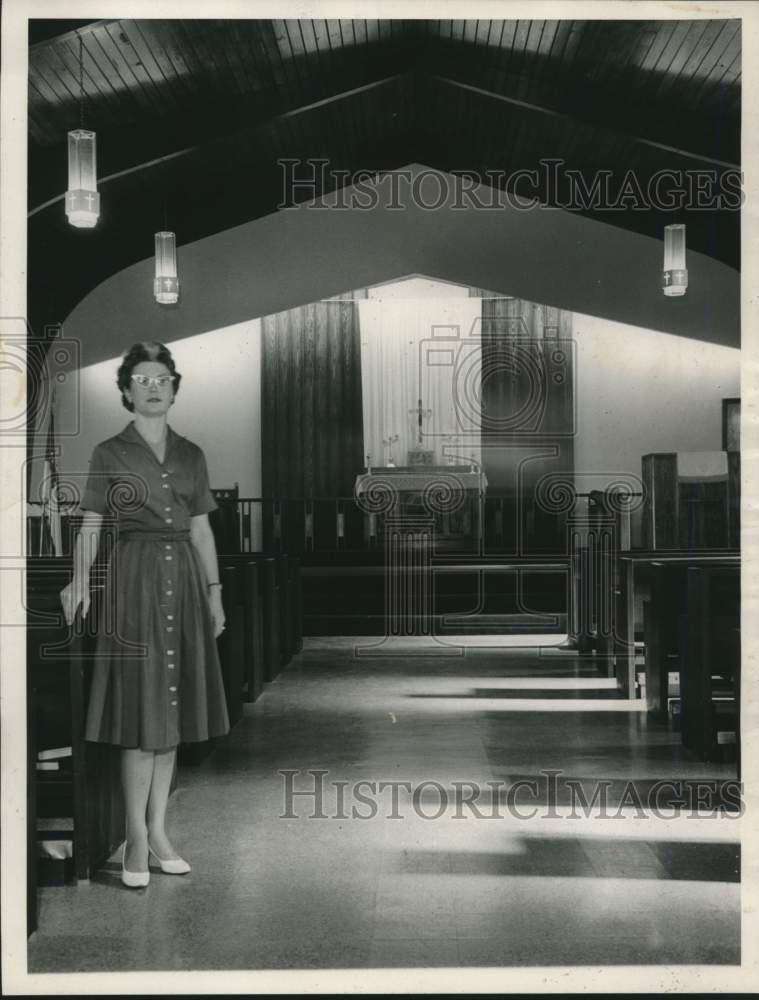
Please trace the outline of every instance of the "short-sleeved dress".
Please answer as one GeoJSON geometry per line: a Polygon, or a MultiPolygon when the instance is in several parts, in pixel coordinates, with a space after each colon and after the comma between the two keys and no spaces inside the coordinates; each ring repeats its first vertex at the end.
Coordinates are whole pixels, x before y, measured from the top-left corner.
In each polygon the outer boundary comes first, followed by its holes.
{"type": "Polygon", "coordinates": [[[166,455],[162,464],[131,421],[121,433],[95,446],[81,509],[112,516],[116,543],[108,565],[85,733],[87,740],[146,750],[167,750],[183,742],[197,742],[225,734],[229,729],[225,695],[208,600],[205,573],[189,532],[191,518],[217,508],[209,488],[205,457],[199,447],[167,427],[166,455]]]}

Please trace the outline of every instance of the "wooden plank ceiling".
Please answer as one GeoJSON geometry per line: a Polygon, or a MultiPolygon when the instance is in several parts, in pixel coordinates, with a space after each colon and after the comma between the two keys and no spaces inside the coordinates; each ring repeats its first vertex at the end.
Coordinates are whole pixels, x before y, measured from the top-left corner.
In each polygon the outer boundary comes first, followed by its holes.
{"type": "MultiPolygon", "coordinates": [[[[588,177],[602,168],[620,177],[632,166],[642,179],[659,168],[726,171],[740,159],[741,37],[739,20],[606,21],[244,20],[119,20],[90,22],[30,21],[29,117],[30,298],[37,302],[35,324],[60,321],[89,290],[112,273],[151,254],[152,231],[168,220],[182,244],[275,211],[281,197],[280,157],[328,159],[333,170],[393,169],[415,161],[443,170],[504,171],[533,168],[540,158],[559,158],[588,177]],[[81,122],[96,130],[104,216],[69,266],[73,234],[65,221],[61,197],[65,188],[65,133],[81,122]]],[[[688,215],[689,246],[734,266],[739,266],[739,213],[700,212],[688,215]]],[[[669,218],[658,212],[605,211],[603,220],[631,230],[658,236],[669,218]]]]}

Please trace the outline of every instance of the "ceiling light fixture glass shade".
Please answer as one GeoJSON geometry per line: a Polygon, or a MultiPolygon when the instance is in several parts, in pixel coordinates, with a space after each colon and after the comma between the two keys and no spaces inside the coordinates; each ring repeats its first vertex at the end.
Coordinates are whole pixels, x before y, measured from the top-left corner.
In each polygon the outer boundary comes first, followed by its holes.
{"type": "Polygon", "coordinates": [[[66,212],[69,223],[78,228],[93,228],[97,223],[100,212],[100,198],[97,188],[96,157],[96,136],[94,132],[80,128],[68,132],[68,189],[66,195],[66,212]]]}
{"type": "Polygon", "coordinates": [[[664,296],[684,296],[688,286],[688,272],[686,266],[686,228],[684,224],[675,224],[664,227],[664,256],[662,285],[664,296]]]}
{"type": "Polygon", "coordinates": [[[155,267],[154,294],[157,302],[161,304],[174,304],[178,301],[179,293],[179,285],[177,273],[176,250],[176,238],[173,232],[162,231],[155,234],[155,267]]]}

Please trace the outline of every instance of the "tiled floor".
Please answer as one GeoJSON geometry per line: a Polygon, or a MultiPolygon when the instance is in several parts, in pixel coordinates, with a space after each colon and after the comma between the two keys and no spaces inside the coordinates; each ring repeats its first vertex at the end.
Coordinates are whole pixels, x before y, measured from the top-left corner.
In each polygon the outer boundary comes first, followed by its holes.
{"type": "Polygon", "coordinates": [[[391,658],[354,657],[354,640],[307,640],[304,650],[249,710],[226,744],[197,768],[183,769],[169,812],[174,841],[194,865],[185,878],[153,874],[147,890],[122,888],[114,863],[89,884],[41,891],[40,928],[30,940],[30,971],[677,964],[737,964],[740,960],[739,848],[736,819],[658,818],[646,810],[647,794],[657,779],[727,778],[734,768],[699,765],[683,751],[677,733],[649,723],[639,704],[623,701],[593,667],[562,651],[467,649],[464,656],[444,657],[416,646],[391,658]],[[591,803],[599,782],[606,782],[607,816],[586,818],[572,803],[570,777],[591,803]],[[314,790],[313,770],[324,770],[321,816],[314,819],[314,794],[284,800],[287,769],[296,790],[314,790]],[[356,782],[396,782],[379,791],[356,782]]]}

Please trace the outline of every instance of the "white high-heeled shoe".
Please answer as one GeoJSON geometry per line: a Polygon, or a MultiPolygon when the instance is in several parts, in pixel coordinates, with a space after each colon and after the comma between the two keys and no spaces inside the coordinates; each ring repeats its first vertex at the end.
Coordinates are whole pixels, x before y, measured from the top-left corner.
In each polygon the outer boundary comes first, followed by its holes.
{"type": "Polygon", "coordinates": [[[163,873],[167,874],[182,875],[191,872],[191,867],[187,861],[182,858],[164,860],[159,857],[153,849],[149,846],[149,852],[158,863],[163,873]]]}
{"type": "Polygon", "coordinates": [[[130,872],[125,868],[126,840],[123,845],[122,858],[122,866],[121,879],[123,884],[130,888],[140,888],[145,887],[149,884],[150,874],[149,870],[142,872],[130,872]]]}

